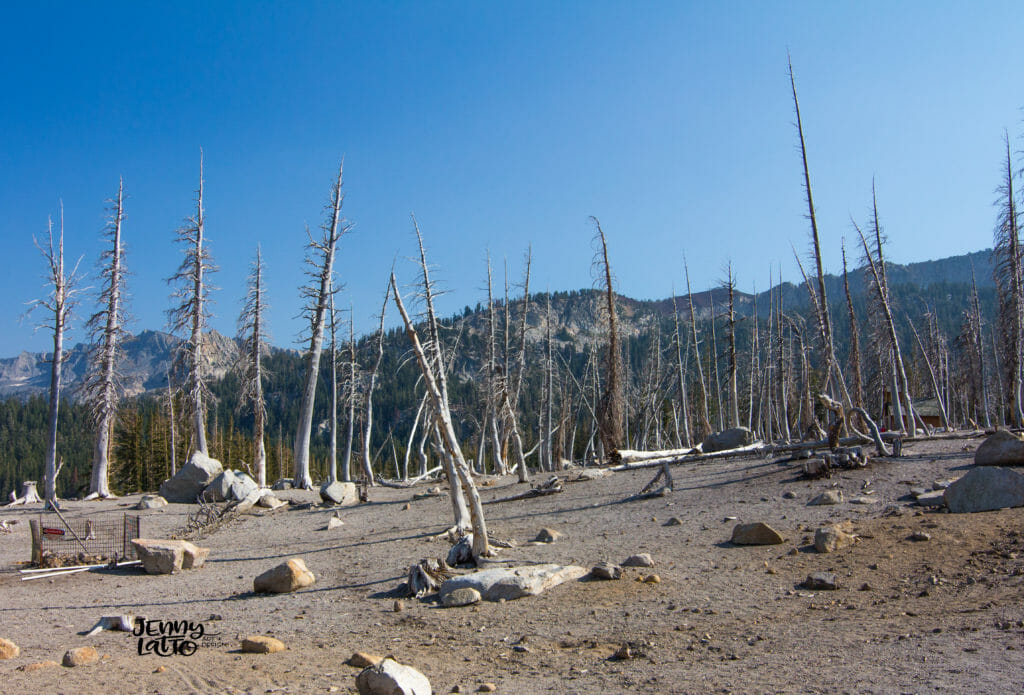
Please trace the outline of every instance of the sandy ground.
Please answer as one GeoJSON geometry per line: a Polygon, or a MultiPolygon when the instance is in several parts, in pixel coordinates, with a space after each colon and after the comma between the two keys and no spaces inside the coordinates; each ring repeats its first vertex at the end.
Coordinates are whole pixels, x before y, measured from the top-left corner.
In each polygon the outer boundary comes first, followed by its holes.
{"type": "MultiPolygon", "coordinates": [[[[619,581],[575,581],[528,599],[449,609],[410,599],[396,612],[395,592],[413,562],[446,554],[449,544],[432,538],[451,523],[447,496],[413,500],[414,490],[374,488],[370,504],[344,509],[342,529],[323,530],[331,511],[293,508],[233,520],[200,541],[213,550],[205,568],[173,575],[149,576],[135,570],[94,572],[28,582],[19,581],[18,563],[31,555],[27,520],[39,510],[0,509],[0,518],[20,520],[14,533],[0,535],[0,634],[21,646],[20,658],[0,662],[0,691],[74,693],[354,693],[357,670],[343,663],[356,650],[388,655],[425,673],[437,693],[473,692],[489,681],[502,693],[1022,692],[1024,683],[1024,508],[968,515],[919,511],[907,498],[910,486],[963,475],[980,439],[912,443],[901,459],[872,461],[868,468],[814,481],[801,480],[795,467],[756,457],[672,467],[677,490],[667,497],[627,502],[654,474],[649,470],[614,473],[603,479],[567,484],[563,494],[485,507],[492,536],[519,541],[519,547],[503,550],[495,560],[517,564],[552,562],[590,566],[647,551],[656,561],[652,570],[628,569],[619,581]],[[192,656],[138,655],[137,638],[113,631],[82,637],[100,616],[122,613],[201,622],[206,633],[192,656]],[[288,595],[253,595],[253,577],[290,557],[302,557],[318,579],[313,587],[288,595]],[[811,543],[816,525],[850,519],[861,539],[855,546],[828,555],[815,553],[811,543]],[[728,543],[735,520],[768,522],[787,538],[783,546],[735,547],[728,543]],[[47,660],[60,661],[65,649],[94,645],[104,658],[93,666],[19,671],[18,667],[47,660]],[[810,499],[830,486],[843,490],[847,500],[869,489],[878,502],[868,505],[806,506],[810,499]],[[270,655],[241,654],[238,639],[249,634],[273,635],[284,641],[288,651],[270,655]],[[838,591],[806,591],[797,584],[817,569],[837,572],[842,584],[838,591]],[[543,526],[561,531],[566,537],[548,545],[527,545],[543,526]],[[621,645],[630,645],[634,659],[609,659],[621,645]],[[916,543],[907,537],[923,529],[932,539],[916,543]],[[660,583],[638,581],[654,571],[660,583]],[[900,515],[885,515],[888,505],[898,505],[900,515]]],[[[162,536],[183,525],[189,505],[142,513],[144,536],[162,536]]],[[[135,497],[112,501],[66,503],[68,516],[123,514],[135,497]]],[[[510,477],[481,489],[486,500],[525,490],[510,477]]],[[[312,492],[281,493],[297,503],[315,500],[312,492]]]]}

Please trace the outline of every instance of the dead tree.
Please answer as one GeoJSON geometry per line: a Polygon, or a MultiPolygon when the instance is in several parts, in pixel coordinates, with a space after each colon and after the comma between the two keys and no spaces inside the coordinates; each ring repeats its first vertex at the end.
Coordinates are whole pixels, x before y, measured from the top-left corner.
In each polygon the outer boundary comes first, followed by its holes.
{"type": "Polygon", "coordinates": [[[595,257],[594,266],[599,275],[606,303],[607,341],[604,362],[605,383],[599,406],[597,410],[600,439],[606,456],[625,444],[623,428],[625,416],[623,370],[613,284],[605,236],[597,218],[591,216],[596,228],[595,241],[600,244],[595,257]]]}
{"type": "Polygon", "coordinates": [[[531,250],[527,249],[524,268],[523,297],[521,308],[519,331],[519,346],[517,354],[517,360],[512,381],[504,391],[504,403],[505,415],[513,441],[516,456],[518,480],[522,483],[529,482],[529,474],[523,445],[521,432],[516,414],[519,404],[526,363],[527,340],[526,336],[529,306],[529,287],[532,258],[531,250]]]}
{"type": "Polygon", "coordinates": [[[688,271],[688,266],[684,257],[684,270],[686,278],[687,292],[692,338],[694,349],[694,355],[698,373],[698,380],[701,392],[701,398],[697,401],[701,408],[699,415],[699,427],[695,439],[702,440],[712,432],[709,416],[709,406],[707,388],[705,377],[701,360],[699,342],[697,334],[697,327],[692,293],[688,271]]]}
{"type": "Polygon", "coordinates": [[[728,311],[729,337],[728,348],[729,390],[730,412],[731,427],[739,427],[738,371],[736,341],[736,324],[734,300],[735,290],[735,283],[731,268],[731,262],[728,262],[727,269],[728,311]]]}
{"type": "Polygon", "coordinates": [[[337,368],[338,364],[337,339],[337,317],[334,293],[330,291],[329,296],[330,355],[331,375],[330,389],[331,401],[331,409],[329,433],[329,449],[327,471],[327,479],[321,487],[322,492],[326,493],[327,489],[338,480],[337,470],[338,396],[337,368]]]}
{"type": "Polygon", "coordinates": [[[844,290],[846,299],[850,329],[850,352],[849,356],[853,386],[852,399],[855,406],[863,408],[864,404],[863,383],[861,363],[859,328],[853,306],[848,277],[847,262],[844,240],[841,246],[842,252],[844,290]]]}
{"type": "MultiPolygon", "coordinates": [[[[436,315],[433,304],[433,294],[420,231],[413,218],[419,248],[422,277],[422,293],[426,308],[426,323],[429,339],[426,349],[421,342],[415,327],[402,301],[394,273],[390,277],[391,290],[422,374],[424,383],[432,401],[434,418],[444,453],[450,456],[455,475],[450,478],[450,486],[454,495],[456,488],[461,487],[468,501],[470,519],[473,531],[472,552],[474,559],[491,555],[491,551],[479,493],[473,480],[453,426],[449,406],[446,370],[438,333],[436,315]]],[[[456,513],[456,528],[464,527],[466,521],[456,513]]]]}
{"type": "Polygon", "coordinates": [[[828,391],[831,379],[834,375],[843,398],[843,403],[849,406],[850,399],[835,354],[832,327],[824,277],[819,234],[814,204],[804,135],[792,64],[787,55],[788,66],[800,146],[806,200],[808,209],[808,217],[811,227],[812,250],[816,267],[817,301],[812,301],[816,311],[820,339],[822,343],[823,354],[827,364],[826,378],[823,390],[828,391]]]}
{"type": "Polygon", "coordinates": [[[681,437],[677,436],[679,446],[691,447],[690,429],[688,405],[688,394],[686,386],[687,375],[681,342],[681,336],[678,311],[674,289],[672,300],[675,337],[676,362],[678,380],[677,385],[680,400],[682,421],[681,426],[681,437]]]}
{"type": "Polygon", "coordinates": [[[196,201],[196,212],[177,232],[177,241],[184,247],[184,258],[176,274],[167,281],[171,284],[178,285],[171,298],[178,303],[167,312],[172,333],[187,333],[188,337],[182,342],[175,359],[176,365],[185,372],[185,395],[190,411],[194,435],[195,450],[205,455],[209,454],[207,443],[205,421],[205,401],[210,395],[203,376],[203,335],[210,317],[208,306],[210,288],[207,282],[207,275],[215,270],[206,244],[205,231],[205,211],[203,205],[204,186],[203,175],[203,156],[200,152],[200,175],[196,201]]]}
{"type": "Polygon", "coordinates": [[[1017,428],[1024,426],[1024,409],[1021,402],[1022,389],[1021,362],[1021,352],[1024,347],[1024,280],[1020,242],[1019,221],[1008,135],[1004,133],[1006,144],[1005,179],[998,189],[1000,212],[995,233],[993,254],[994,258],[994,270],[999,306],[1000,350],[1006,377],[1010,422],[1017,428]]]}
{"type": "MultiPolygon", "coordinates": [[[[487,261],[487,277],[488,311],[487,317],[488,333],[487,363],[485,367],[485,406],[484,429],[481,438],[481,451],[488,434],[490,434],[494,469],[499,474],[504,475],[507,471],[502,453],[497,424],[501,417],[503,394],[507,386],[504,374],[500,373],[497,349],[497,317],[493,295],[492,273],[489,255],[487,261]]],[[[506,312],[506,351],[508,325],[506,312]]]]}
{"type": "Polygon", "coordinates": [[[356,359],[356,342],[354,336],[354,321],[351,316],[352,312],[350,307],[350,317],[349,326],[350,330],[349,349],[349,356],[348,393],[347,397],[348,409],[345,451],[342,460],[342,471],[341,480],[345,482],[351,482],[351,462],[354,437],[354,428],[356,416],[355,408],[357,391],[357,373],[358,367],[356,359]]]}
{"type": "Polygon", "coordinates": [[[935,369],[927,351],[913,322],[908,315],[907,320],[914,335],[925,362],[933,386],[933,390],[940,413],[942,424],[946,431],[950,431],[950,425],[942,395],[935,369]]]}
{"type": "Polygon", "coordinates": [[[899,388],[899,395],[902,401],[902,409],[906,416],[906,422],[901,424],[907,434],[913,435],[916,430],[913,405],[891,306],[887,283],[884,273],[884,257],[882,249],[882,236],[873,184],[873,207],[872,222],[875,239],[874,255],[860,229],[854,222],[854,226],[860,237],[873,282],[874,293],[884,317],[899,388]]]}
{"type": "Polygon", "coordinates": [[[97,300],[101,308],[89,318],[86,326],[90,334],[92,346],[89,351],[89,369],[85,382],[85,401],[89,407],[96,430],[89,495],[85,499],[113,497],[109,487],[109,460],[111,436],[121,392],[116,365],[119,343],[124,336],[124,310],[121,299],[125,289],[124,253],[121,241],[123,214],[123,181],[120,181],[116,200],[112,200],[104,236],[110,247],[102,253],[99,260],[101,284],[97,300]]]}
{"type": "Polygon", "coordinates": [[[62,386],[62,365],[64,357],[63,345],[64,333],[68,329],[73,308],[77,302],[79,278],[77,262],[69,274],[65,271],[63,206],[61,207],[59,238],[55,249],[54,245],[52,220],[48,220],[48,237],[45,249],[33,236],[33,241],[42,254],[47,264],[46,282],[49,292],[47,298],[30,301],[28,312],[40,307],[51,317],[37,327],[51,327],[53,334],[53,351],[51,359],[51,375],[47,443],[44,473],[44,499],[48,508],[57,509],[56,480],[64,462],[57,457],[57,431],[60,395],[62,386]]]}
{"type": "Polygon", "coordinates": [[[264,433],[267,414],[263,390],[262,352],[268,339],[265,317],[266,305],[264,294],[263,278],[264,266],[260,248],[257,244],[256,257],[251,267],[247,283],[247,291],[238,322],[238,335],[240,346],[240,369],[241,377],[240,406],[252,409],[254,419],[253,438],[253,457],[258,485],[262,488],[267,486],[265,437],[264,433]]]}
{"type": "Polygon", "coordinates": [[[306,377],[300,407],[299,421],[294,446],[294,459],[293,484],[300,489],[312,489],[312,480],[310,472],[310,442],[314,405],[329,297],[333,290],[333,268],[338,241],[351,227],[341,216],[344,195],[342,191],[343,179],[343,161],[332,188],[321,235],[315,240],[307,230],[308,240],[306,262],[309,281],[302,291],[309,317],[309,347],[307,353],[306,377]]]}
{"type": "Polygon", "coordinates": [[[386,289],[379,319],[379,324],[376,337],[376,357],[372,367],[369,372],[366,388],[364,406],[364,425],[362,458],[364,475],[368,485],[372,486],[376,485],[370,452],[370,446],[373,423],[373,405],[372,400],[377,376],[384,352],[384,323],[387,304],[390,298],[390,284],[386,289]]]}

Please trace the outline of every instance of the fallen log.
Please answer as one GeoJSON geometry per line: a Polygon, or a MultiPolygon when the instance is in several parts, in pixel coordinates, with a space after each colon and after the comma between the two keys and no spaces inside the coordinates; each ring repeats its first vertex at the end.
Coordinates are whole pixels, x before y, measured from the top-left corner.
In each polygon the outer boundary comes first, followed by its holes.
{"type": "Polygon", "coordinates": [[[506,497],[485,501],[481,504],[494,504],[506,502],[522,500],[559,493],[563,491],[562,485],[557,476],[553,476],[543,483],[534,487],[527,491],[506,497]]]}
{"type": "Polygon", "coordinates": [[[626,449],[613,451],[609,457],[609,460],[617,464],[631,463],[655,459],[670,458],[679,456],[692,455],[700,453],[700,446],[679,449],[659,450],[630,450],[626,449]]]}
{"type": "Polygon", "coordinates": [[[664,464],[673,465],[688,463],[694,463],[734,457],[740,457],[760,454],[766,450],[765,445],[760,441],[744,447],[705,454],[677,456],[618,465],[607,469],[615,472],[658,467],[664,464]]]}

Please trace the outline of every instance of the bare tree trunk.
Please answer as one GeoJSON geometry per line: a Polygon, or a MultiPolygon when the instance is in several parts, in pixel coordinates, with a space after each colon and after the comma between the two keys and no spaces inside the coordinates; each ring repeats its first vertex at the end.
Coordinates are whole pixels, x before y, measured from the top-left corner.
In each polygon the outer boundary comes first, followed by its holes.
{"type": "Polygon", "coordinates": [[[698,403],[701,407],[699,415],[699,430],[696,434],[695,440],[702,440],[712,432],[709,416],[709,408],[707,388],[701,360],[696,324],[696,320],[688,271],[688,267],[684,258],[684,269],[686,277],[687,293],[689,308],[692,337],[694,348],[694,355],[698,373],[698,377],[701,393],[701,397],[698,403]]]}
{"type": "Polygon", "coordinates": [[[423,413],[424,407],[430,394],[424,394],[417,409],[408,438],[404,457],[401,475],[401,480],[404,482],[408,480],[408,473],[410,456],[412,451],[418,424],[423,413]]]}
{"type": "Polygon", "coordinates": [[[112,246],[100,258],[102,284],[98,299],[103,308],[88,319],[87,327],[93,338],[94,347],[90,352],[90,372],[86,380],[86,400],[93,413],[96,435],[89,494],[86,499],[112,497],[109,485],[109,464],[110,440],[120,395],[115,370],[118,344],[123,332],[123,311],[121,305],[121,295],[124,287],[123,252],[121,241],[123,214],[123,181],[120,181],[117,199],[113,202],[105,236],[112,246]]]}
{"type": "Polygon", "coordinates": [[[602,279],[606,301],[608,340],[605,359],[605,387],[597,413],[600,437],[607,453],[623,446],[624,440],[623,426],[625,418],[624,388],[614,291],[605,235],[596,217],[591,217],[595,225],[600,247],[596,260],[602,279]]]}
{"type": "Polygon", "coordinates": [[[714,305],[713,294],[709,289],[709,294],[711,309],[711,336],[712,344],[709,353],[709,379],[713,373],[717,413],[718,429],[720,431],[724,429],[724,410],[721,395],[721,383],[719,371],[719,362],[717,346],[717,338],[715,321],[716,319],[714,305]]]}
{"type": "Polygon", "coordinates": [[[947,432],[951,429],[947,415],[946,408],[942,398],[938,380],[930,358],[912,320],[907,316],[908,322],[914,335],[920,349],[930,376],[935,396],[940,413],[943,426],[947,432]]]}
{"type": "Polygon", "coordinates": [[[344,196],[342,192],[343,178],[343,162],[331,191],[328,218],[322,227],[323,234],[321,239],[315,241],[309,233],[307,264],[311,282],[303,291],[303,295],[309,302],[307,308],[310,313],[310,345],[307,354],[306,378],[300,408],[298,430],[295,437],[293,483],[297,488],[312,489],[312,479],[310,473],[310,442],[314,404],[324,332],[325,316],[333,282],[333,268],[338,240],[349,229],[341,217],[344,196]]]}
{"type": "Polygon", "coordinates": [[[351,462],[354,438],[355,410],[357,386],[356,342],[354,336],[354,320],[350,315],[349,366],[348,413],[345,449],[342,461],[342,481],[351,483],[351,462]]]}
{"type": "Polygon", "coordinates": [[[72,309],[76,302],[78,277],[76,265],[69,275],[65,271],[63,244],[63,208],[61,207],[60,230],[57,248],[54,248],[52,222],[48,223],[48,242],[46,248],[35,242],[47,263],[47,282],[50,292],[48,298],[32,301],[30,311],[41,306],[48,314],[52,314],[53,352],[51,363],[51,374],[47,444],[44,473],[44,500],[48,508],[54,509],[58,508],[56,488],[56,480],[64,462],[57,459],[57,431],[60,395],[62,385],[63,337],[69,323],[72,309]]]}
{"type": "Polygon", "coordinates": [[[267,416],[262,384],[262,347],[267,338],[264,318],[265,304],[262,278],[264,268],[260,249],[257,245],[257,255],[249,277],[247,293],[244,306],[238,322],[238,329],[242,350],[242,379],[241,400],[252,407],[254,415],[253,453],[258,483],[261,488],[267,486],[266,455],[264,430],[267,416]]]}
{"type": "Polygon", "coordinates": [[[863,380],[862,375],[859,339],[859,330],[852,302],[852,298],[849,286],[845,246],[845,240],[842,245],[843,277],[844,288],[847,304],[851,338],[850,357],[853,385],[852,399],[855,406],[864,408],[863,380]]]}
{"type": "Polygon", "coordinates": [[[729,307],[728,321],[730,330],[729,335],[729,388],[731,427],[739,427],[738,369],[736,343],[736,325],[734,305],[735,283],[732,275],[730,262],[728,266],[728,278],[727,282],[729,307]]]}
{"type": "MultiPolygon", "coordinates": [[[[447,378],[437,328],[431,288],[421,235],[414,219],[414,224],[419,245],[422,276],[423,294],[427,310],[427,324],[430,335],[433,361],[428,358],[410,318],[402,302],[393,272],[390,279],[392,291],[423,376],[425,385],[433,403],[435,419],[446,451],[452,458],[453,467],[468,500],[473,533],[472,552],[475,559],[492,553],[490,546],[479,493],[472,479],[452,424],[448,403],[447,378]],[[431,360],[437,366],[436,377],[431,364],[431,360]]],[[[453,479],[452,488],[457,487],[453,479]]]]}
{"type": "Polygon", "coordinates": [[[187,400],[190,406],[195,450],[203,454],[208,454],[205,421],[205,398],[208,392],[202,373],[203,363],[203,333],[209,317],[208,307],[208,290],[204,276],[214,270],[209,253],[205,246],[205,211],[203,205],[204,182],[203,177],[203,159],[201,150],[199,187],[197,191],[196,212],[177,233],[179,242],[185,246],[185,257],[179,269],[169,282],[179,284],[179,288],[173,296],[181,301],[168,312],[172,330],[176,332],[189,331],[189,337],[183,345],[178,359],[182,362],[186,372],[187,400]]]}
{"type": "Polygon", "coordinates": [[[1006,135],[1006,151],[1005,180],[999,191],[1003,197],[1000,217],[996,232],[993,253],[995,261],[995,277],[999,300],[999,314],[1002,359],[1007,376],[1010,416],[1010,422],[1017,428],[1024,426],[1024,407],[1021,402],[1022,388],[1021,363],[1021,353],[1024,348],[1024,277],[1020,245],[1019,216],[1014,189],[1014,181],[1008,135],[1006,135]]]}
{"type": "Polygon", "coordinates": [[[691,447],[690,429],[688,407],[688,394],[686,386],[686,379],[687,375],[683,355],[678,310],[676,303],[675,293],[673,290],[673,314],[675,333],[675,342],[677,363],[678,389],[680,395],[682,436],[679,440],[679,445],[691,447]]]}
{"type": "MultiPolygon", "coordinates": [[[[330,390],[331,398],[330,436],[328,462],[328,474],[325,486],[329,486],[338,480],[337,469],[338,420],[337,347],[337,318],[335,308],[334,294],[332,290],[329,295],[330,354],[331,374],[331,386],[330,390]]],[[[353,322],[355,316],[350,316],[353,322]]]]}

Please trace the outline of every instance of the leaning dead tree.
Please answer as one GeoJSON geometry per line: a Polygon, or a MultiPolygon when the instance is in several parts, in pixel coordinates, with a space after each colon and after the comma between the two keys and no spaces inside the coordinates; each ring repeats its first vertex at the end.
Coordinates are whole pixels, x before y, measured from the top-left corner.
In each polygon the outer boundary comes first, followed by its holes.
{"type": "Polygon", "coordinates": [[[863,233],[854,222],[854,226],[861,240],[864,253],[871,275],[871,285],[884,321],[895,372],[898,389],[897,398],[897,413],[905,414],[905,420],[901,420],[900,426],[908,435],[913,435],[916,430],[914,411],[910,390],[892,310],[885,271],[882,236],[878,213],[877,201],[873,184],[872,230],[874,237],[874,249],[870,249],[863,233]]]}
{"type": "Polygon", "coordinates": [[[240,345],[241,373],[241,405],[252,409],[254,417],[253,442],[253,456],[259,487],[266,487],[266,456],[264,432],[267,414],[263,390],[262,352],[268,338],[265,319],[266,304],[264,296],[263,277],[264,267],[260,247],[257,246],[256,257],[251,268],[243,308],[238,321],[238,333],[240,345]]]}
{"type": "Polygon", "coordinates": [[[687,294],[690,318],[691,336],[694,347],[694,355],[697,368],[698,382],[700,389],[700,398],[697,403],[700,407],[698,425],[695,440],[702,440],[713,431],[710,421],[708,391],[700,354],[700,342],[698,338],[696,318],[687,264],[684,257],[684,270],[686,278],[687,294]]]}
{"type": "Polygon", "coordinates": [[[65,269],[63,209],[61,206],[60,229],[56,249],[54,245],[52,220],[48,221],[48,239],[45,247],[33,238],[35,244],[42,254],[47,264],[46,285],[49,289],[48,297],[30,302],[28,312],[41,307],[50,318],[37,326],[51,328],[53,333],[53,352],[51,360],[51,375],[47,443],[44,473],[44,499],[48,508],[57,509],[56,483],[63,461],[57,459],[57,431],[60,395],[62,384],[62,365],[64,357],[63,344],[64,334],[68,327],[72,310],[77,301],[79,276],[77,271],[78,263],[68,274],[65,269]]]}
{"type": "Polygon", "coordinates": [[[596,216],[591,218],[596,227],[595,240],[599,245],[594,263],[604,295],[607,326],[607,340],[604,357],[604,389],[598,404],[597,413],[600,440],[604,457],[625,445],[625,438],[623,429],[625,417],[624,386],[623,369],[614,291],[605,235],[596,216]]]}
{"type": "Polygon", "coordinates": [[[118,346],[124,335],[124,310],[121,302],[125,287],[124,253],[121,241],[123,214],[123,181],[120,181],[116,200],[112,201],[104,238],[110,245],[99,258],[101,284],[98,297],[99,310],[90,317],[86,325],[90,334],[92,346],[89,352],[89,366],[85,384],[85,401],[89,406],[96,431],[89,495],[85,499],[108,498],[113,496],[109,487],[109,457],[112,431],[121,393],[116,366],[118,346]]]}
{"type": "Polygon", "coordinates": [[[188,337],[182,342],[175,359],[176,366],[185,372],[185,397],[190,408],[194,435],[195,451],[208,455],[205,421],[205,400],[210,395],[202,374],[203,362],[203,334],[209,318],[207,274],[215,270],[206,244],[205,233],[205,211],[203,205],[204,184],[203,177],[203,155],[200,151],[200,175],[196,201],[196,212],[177,232],[177,241],[184,247],[184,258],[177,272],[168,280],[169,284],[178,286],[172,295],[172,300],[178,303],[168,311],[169,325],[172,333],[185,333],[188,337]]]}
{"type": "Polygon", "coordinates": [[[805,140],[792,65],[787,56],[802,163],[805,194],[811,231],[812,250],[815,262],[816,276],[816,290],[806,282],[816,316],[823,355],[827,365],[826,377],[823,390],[829,391],[831,386],[837,387],[841,393],[843,403],[848,406],[851,402],[835,355],[833,333],[824,277],[818,226],[813,198],[805,140]],[[832,382],[833,376],[836,381],[832,382]]]}
{"type": "MultiPolygon", "coordinates": [[[[418,226],[413,218],[419,248],[422,279],[422,295],[426,308],[426,327],[429,337],[426,347],[422,344],[413,322],[402,301],[394,273],[390,277],[391,290],[422,374],[424,384],[433,406],[434,429],[443,453],[449,457],[456,477],[449,480],[454,504],[456,490],[461,488],[467,499],[472,533],[471,547],[474,559],[493,554],[490,546],[480,497],[459,443],[452,420],[449,405],[446,369],[438,333],[436,315],[433,304],[433,293],[421,235],[418,226]]],[[[455,527],[458,532],[464,532],[466,524],[461,510],[455,508],[455,527]]]]}
{"type": "Polygon", "coordinates": [[[998,320],[1000,337],[999,352],[1004,371],[1010,422],[1016,427],[1024,427],[1024,409],[1021,402],[1022,389],[1021,352],[1024,347],[1024,278],[1020,243],[1019,216],[1014,188],[1014,180],[1008,135],[1004,134],[1006,143],[1005,178],[998,190],[1000,211],[994,239],[994,273],[997,291],[999,310],[998,320]]]}
{"type": "Polygon", "coordinates": [[[310,446],[313,412],[329,299],[333,289],[333,268],[338,240],[351,226],[341,217],[344,195],[342,191],[343,179],[343,161],[330,192],[330,200],[326,208],[326,218],[321,228],[322,234],[316,239],[307,231],[306,271],[310,281],[302,289],[309,317],[309,348],[307,352],[306,375],[300,408],[299,422],[294,444],[294,461],[293,486],[303,489],[312,489],[313,485],[310,470],[310,446]]]}

